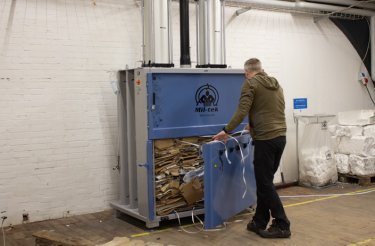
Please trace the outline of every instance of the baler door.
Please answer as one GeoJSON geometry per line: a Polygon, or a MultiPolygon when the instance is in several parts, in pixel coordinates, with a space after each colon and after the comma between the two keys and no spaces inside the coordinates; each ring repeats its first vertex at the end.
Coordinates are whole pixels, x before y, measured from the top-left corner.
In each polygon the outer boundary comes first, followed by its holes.
{"type": "Polygon", "coordinates": [[[226,144],[218,141],[213,141],[202,146],[202,154],[204,161],[204,204],[205,216],[204,225],[205,229],[212,229],[222,224],[231,217],[256,203],[256,187],[253,164],[253,147],[251,143],[251,137],[246,134],[233,139],[229,139],[226,144]]]}

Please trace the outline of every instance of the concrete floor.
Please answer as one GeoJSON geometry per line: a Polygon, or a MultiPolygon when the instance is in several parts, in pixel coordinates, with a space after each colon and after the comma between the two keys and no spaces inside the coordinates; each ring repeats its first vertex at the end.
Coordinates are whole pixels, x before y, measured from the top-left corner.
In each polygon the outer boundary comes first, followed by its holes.
{"type": "MultiPolygon", "coordinates": [[[[16,226],[12,228],[5,228],[7,246],[16,245],[35,245],[35,239],[31,234],[43,230],[51,230],[67,237],[80,237],[89,241],[94,245],[106,244],[111,245],[223,245],[229,246],[244,245],[375,245],[375,184],[363,187],[353,184],[344,184],[340,183],[334,186],[322,189],[314,189],[296,186],[284,189],[278,191],[280,195],[324,194],[341,193],[353,194],[353,192],[374,191],[370,193],[347,196],[310,197],[306,198],[282,198],[283,202],[292,225],[292,237],[288,239],[264,239],[245,229],[248,221],[252,216],[251,211],[245,211],[231,219],[227,224],[226,228],[218,231],[199,231],[199,226],[191,225],[191,218],[183,219],[183,231],[177,221],[169,221],[162,224],[160,228],[153,230],[145,228],[144,223],[127,216],[118,219],[113,216],[113,211],[109,211],[66,218],[25,224],[16,226]],[[116,244],[113,237],[121,237],[122,243],[116,244]],[[197,233],[189,233],[184,231],[195,232],[197,233]]],[[[3,238],[0,234],[0,245],[2,245],[3,238]]]]}

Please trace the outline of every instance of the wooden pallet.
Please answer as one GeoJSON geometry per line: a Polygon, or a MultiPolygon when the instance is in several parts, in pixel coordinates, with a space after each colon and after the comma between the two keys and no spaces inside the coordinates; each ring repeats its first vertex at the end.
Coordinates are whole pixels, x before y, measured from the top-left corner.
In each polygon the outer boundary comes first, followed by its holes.
{"type": "Polygon", "coordinates": [[[338,177],[340,182],[349,183],[357,183],[362,186],[371,185],[371,184],[375,184],[375,175],[367,176],[368,175],[362,176],[355,175],[349,174],[340,174],[339,172],[338,177]]]}

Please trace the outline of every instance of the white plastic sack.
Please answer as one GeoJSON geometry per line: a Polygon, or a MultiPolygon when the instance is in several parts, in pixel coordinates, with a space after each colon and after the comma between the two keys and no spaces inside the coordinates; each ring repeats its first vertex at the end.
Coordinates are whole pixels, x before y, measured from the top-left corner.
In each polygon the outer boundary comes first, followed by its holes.
{"type": "Polygon", "coordinates": [[[336,133],[338,125],[334,124],[330,125],[328,125],[327,128],[328,132],[333,136],[336,136],[336,133]]]}
{"type": "Polygon", "coordinates": [[[375,157],[365,157],[354,155],[350,155],[349,158],[349,163],[351,171],[352,174],[361,176],[366,175],[375,175],[375,157]]]}
{"type": "Polygon", "coordinates": [[[336,182],[338,178],[337,173],[337,169],[333,159],[333,153],[331,145],[331,137],[326,127],[319,123],[310,123],[305,126],[304,133],[299,150],[299,179],[302,184],[309,186],[316,186],[314,187],[324,186],[336,182]]]}
{"type": "Polygon", "coordinates": [[[198,178],[199,178],[203,177],[204,173],[204,166],[202,166],[194,170],[192,170],[186,173],[184,177],[183,176],[183,181],[186,183],[190,183],[193,179],[197,177],[198,178]]]}
{"type": "Polygon", "coordinates": [[[346,174],[350,173],[349,156],[350,155],[342,154],[335,154],[334,156],[334,160],[336,164],[337,170],[338,172],[342,174],[346,174]]]}

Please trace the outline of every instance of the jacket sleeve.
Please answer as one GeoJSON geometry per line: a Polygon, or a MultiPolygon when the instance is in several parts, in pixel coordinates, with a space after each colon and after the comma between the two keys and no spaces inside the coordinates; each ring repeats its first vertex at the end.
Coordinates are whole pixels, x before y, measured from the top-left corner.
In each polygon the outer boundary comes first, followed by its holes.
{"type": "Polygon", "coordinates": [[[245,80],[242,86],[239,104],[236,111],[229,122],[224,128],[225,132],[230,132],[234,130],[244,119],[248,114],[252,105],[255,93],[255,86],[252,80],[245,80]]]}

